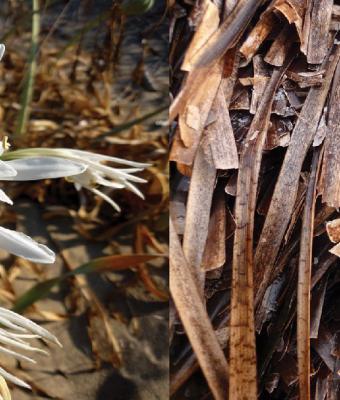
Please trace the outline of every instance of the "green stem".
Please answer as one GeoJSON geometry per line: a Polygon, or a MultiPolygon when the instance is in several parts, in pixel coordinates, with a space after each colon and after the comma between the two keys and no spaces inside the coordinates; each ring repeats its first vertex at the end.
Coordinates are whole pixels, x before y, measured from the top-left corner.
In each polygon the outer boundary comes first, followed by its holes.
{"type": "Polygon", "coordinates": [[[40,17],[39,0],[32,0],[32,30],[31,47],[28,65],[28,69],[27,74],[24,81],[24,86],[21,98],[21,108],[18,119],[18,122],[15,134],[17,136],[21,136],[26,130],[27,123],[30,115],[30,109],[33,93],[35,78],[37,67],[37,61],[39,41],[40,29],[40,17]]]}

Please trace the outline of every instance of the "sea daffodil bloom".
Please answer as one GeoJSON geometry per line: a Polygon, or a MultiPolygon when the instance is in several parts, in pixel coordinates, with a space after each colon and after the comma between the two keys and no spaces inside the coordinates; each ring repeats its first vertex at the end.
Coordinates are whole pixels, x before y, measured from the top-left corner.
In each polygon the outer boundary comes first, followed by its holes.
{"type": "MultiPolygon", "coordinates": [[[[84,187],[102,198],[109,203],[118,211],[120,211],[119,206],[99,188],[104,187],[115,189],[127,189],[133,192],[139,197],[144,198],[142,192],[136,187],[135,183],[142,183],[146,182],[145,180],[134,175],[134,174],[143,170],[151,164],[140,163],[119,158],[94,153],[87,151],[63,148],[49,149],[51,148],[30,148],[20,150],[5,152],[1,158],[10,167],[16,168],[15,162],[37,158],[55,159],[58,158],[62,160],[79,164],[83,166],[84,171],[78,174],[68,175],[67,180],[73,182],[77,189],[84,187]],[[117,164],[126,166],[128,168],[120,168],[114,167],[108,164],[117,164]]],[[[22,180],[17,177],[13,179],[9,176],[8,180],[22,180]]]]}
{"type": "MultiPolygon", "coordinates": [[[[86,167],[82,165],[69,160],[61,160],[60,158],[46,157],[37,157],[33,158],[8,161],[0,161],[0,180],[7,181],[14,181],[21,180],[25,181],[64,177],[81,174],[85,171],[86,167]]],[[[13,254],[24,258],[34,262],[45,263],[53,263],[55,259],[54,252],[44,245],[37,243],[28,236],[22,233],[0,227],[0,247],[13,254]]],[[[0,201],[12,204],[11,200],[4,191],[0,189],[0,201]]],[[[5,139],[0,145],[0,157],[8,147],[5,139]]]]}

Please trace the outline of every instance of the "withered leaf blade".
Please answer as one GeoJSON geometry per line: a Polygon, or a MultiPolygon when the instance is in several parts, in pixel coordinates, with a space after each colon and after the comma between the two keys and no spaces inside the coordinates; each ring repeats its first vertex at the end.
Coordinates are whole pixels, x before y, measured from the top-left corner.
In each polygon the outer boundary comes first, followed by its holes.
{"type": "Polygon", "coordinates": [[[205,0],[203,3],[202,8],[204,8],[204,13],[201,21],[191,41],[189,46],[186,51],[184,60],[181,69],[185,71],[191,71],[193,68],[192,62],[191,60],[194,55],[205,43],[216,30],[218,27],[220,19],[219,18],[219,10],[217,6],[210,0],[205,0]]]}
{"type": "Polygon", "coordinates": [[[208,233],[209,219],[213,193],[216,177],[216,167],[207,161],[204,153],[201,147],[199,147],[195,159],[190,184],[187,206],[183,244],[183,251],[188,264],[196,278],[196,283],[199,288],[201,294],[203,297],[204,279],[205,275],[201,265],[203,254],[208,233]]]}
{"type": "Polygon", "coordinates": [[[209,124],[206,129],[202,145],[205,152],[210,159],[211,156],[211,161],[216,169],[221,169],[225,170],[232,169],[237,169],[239,164],[236,144],[230,119],[229,112],[225,98],[222,85],[220,86],[210,112],[211,117],[217,120],[209,124]]]}
{"type": "Polygon", "coordinates": [[[225,400],[227,391],[227,385],[228,365],[222,350],[217,340],[210,321],[205,309],[197,286],[195,277],[188,266],[177,235],[170,218],[170,290],[181,319],[183,324],[207,381],[214,395],[217,400],[225,400]]]}
{"type": "Polygon", "coordinates": [[[210,38],[206,43],[195,55],[192,60],[192,63],[199,68],[207,66],[224,55],[227,50],[231,48],[245,28],[250,19],[254,14],[263,1],[249,0],[239,0],[230,15],[226,18],[218,29],[210,38]]]}
{"type": "Polygon", "coordinates": [[[333,0],[320,0],[318,1],[313,1],[313,5],[311,15],[308,43],[307,58],[308,63],[315,64],[321,64],[326,56],[328,50],[329,32],[329,28],[331,20],[333,0]]]}
{"type": "Polygon", "coordinates": [[[257,399],[257,382],[254,315],[253,270],[253,240],[254,218],[258,179],[262,153],[265,141],[274,94],[285,69],[274,71],[265,91],[247,135],[241,156],[237,185],[235,212],[236,227],[233,252],[232,289],[230,321],[230,369],[229,398],[234,399],[257,399]]]}
{"type": "Polygon", "coordinates": [[[299,386],[300,399],[309,399],[311,394],[310,383],[310,323],[311,319],[310,315],[311,287],[312,247],[313,241],[315,202],[317,176],[320,153],[319,149],[314,151],[312,164],[306,196],[302,227],[299,261],[297,300],[297,348],[298,364],[299,386]]]}
{"type": "Polygon", "coordinates": [[[226,246],[225,242],[226,240],[226,207],[224,195],[224,190],[218,190],[214,196],[208,231],[207,239],[202,260],[202,268],[207,271],[216,269],[220,267],[225,263],[226,253],[226,246]]]}
{"type": "Polygon", "coordinates": [[[321,191],[322,195],[322,200],[330,206],[337,208],[340,207],[340,150],[339,152],[340,146],[340,64],[338,64],[334,78],[332,94],[330,101],[329,110],[328,123],[325,141],[325,150],[323,159],[321,191]]]}

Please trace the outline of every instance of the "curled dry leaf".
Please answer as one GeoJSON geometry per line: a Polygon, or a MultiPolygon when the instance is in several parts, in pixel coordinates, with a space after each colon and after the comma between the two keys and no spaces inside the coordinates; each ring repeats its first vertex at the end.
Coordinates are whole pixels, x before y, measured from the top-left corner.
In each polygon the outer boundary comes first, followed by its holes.
{"type": "Polygon", "coordinates": [[[340,242],[340,218],[333,220],[326,223],[326,228],[329,238],[333,243],[337,243],[340,242]]]}

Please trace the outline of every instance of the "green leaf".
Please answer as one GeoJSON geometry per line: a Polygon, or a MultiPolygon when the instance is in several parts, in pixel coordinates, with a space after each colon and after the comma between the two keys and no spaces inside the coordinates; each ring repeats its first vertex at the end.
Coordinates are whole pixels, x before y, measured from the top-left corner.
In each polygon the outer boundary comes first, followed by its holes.
{"type": "Polygon", "coordinates": [[[50,291],[55,285],[60,283],[64,279],[61,277],[59,278],[55,278],[44,281],[37,284],[30,289],[19,298],[16,302],[13,308],[13,311],[20,313],[38,300],[43,298],[47,296],[50,292],[50,291]]]}
{"type": "Polygon", "coordinates": [[[123,254],[121,255],[114,255],[95,259],[78,267],[74,270],[70,271],[59,277],[50,279],[39,283],[34,286],[21,296],[14,304],[13,311],[21,313],[22,312],[37,301],[46,297],[50,292],[52,288],[71,276],[82,274],[97,273],[112,271],[119,271],[134,267],[160,257],[166,258],[168,256],[164,254],[123,254]]]}

